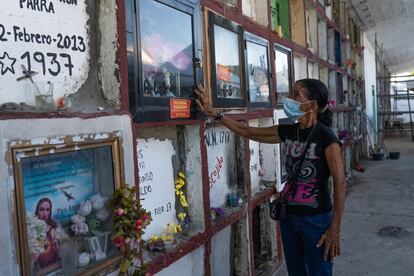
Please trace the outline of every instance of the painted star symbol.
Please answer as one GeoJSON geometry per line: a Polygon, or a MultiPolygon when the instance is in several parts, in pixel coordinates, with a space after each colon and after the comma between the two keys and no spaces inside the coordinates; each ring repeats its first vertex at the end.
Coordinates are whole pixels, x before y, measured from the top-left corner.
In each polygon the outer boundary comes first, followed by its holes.
{"type": "Polygon", "coordinates": [[[9,71],[14,74],[15,74],[14,67],[13,67],[16,61],[16,59],[9,56],[7,52],[4,52],[3,57],[0,57],[1,71],[1,75],[7,74],[5,73],[8,71],[9,71]]]}

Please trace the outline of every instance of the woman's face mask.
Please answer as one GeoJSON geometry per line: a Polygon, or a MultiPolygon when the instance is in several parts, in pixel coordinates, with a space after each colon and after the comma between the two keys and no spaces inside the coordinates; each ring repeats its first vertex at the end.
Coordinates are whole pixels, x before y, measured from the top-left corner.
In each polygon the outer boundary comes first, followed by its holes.
{"type": "MultiPolygon", "coordinates": [[[[301,111],[300,108],[303,103],[300,102],[289,98],[286,98],[284,101],[284,110],[286,114],[288,117],[289,118],[295,122],[300,118],[306,114],[306,112],[301,111]]],[[[310,101],[306,103],[310,103],[312,101],[310,101]]]]}

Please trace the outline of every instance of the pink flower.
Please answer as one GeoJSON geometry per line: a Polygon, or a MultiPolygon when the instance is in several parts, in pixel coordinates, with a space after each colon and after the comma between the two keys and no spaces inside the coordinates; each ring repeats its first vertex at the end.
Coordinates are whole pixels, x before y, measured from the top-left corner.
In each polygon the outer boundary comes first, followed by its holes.
{"type": "Polygon", "coordinates": [[[329,100],[329,106],[333,107],[334,106],[336,105],[336,101],[334,99],[330,99],[332,100],[329,100]]]}
{"type": "Polygon", "coordinates": [[[117,208],[119,209],[116,209],[114,213],[116,217],[122,217],[125,213],[125,211],[121,208],[117,208]]]}
{"type": "Polygon", "coordinates": [[[114,240],[115,246],[117,247],[121,247],[125,245],[125,238],[124,236],[120,236],[115,239],[114,240]]]}
{"type": "Polygon", "coordinates": [[[136,226],[141,225],[143,224],[143,220],[139,219],[137,220],[136,220],[135,224],[136,226]]]}

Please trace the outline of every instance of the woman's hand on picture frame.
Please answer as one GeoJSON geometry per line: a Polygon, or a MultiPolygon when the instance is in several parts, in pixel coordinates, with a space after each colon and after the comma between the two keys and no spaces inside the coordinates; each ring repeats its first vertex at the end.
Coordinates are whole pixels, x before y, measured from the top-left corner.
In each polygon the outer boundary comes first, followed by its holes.
{"type": "Polygon", "coordinates": [[[212,106],[210,98],[208,94],[208,90],[204,88],[201,84],[198,84],[196,88],[195,87],[195,92],[198,97],[199,98],[195,100],[198,106],[202,113],[203,113],[207,116],[215,117],[217,114],[217,112],[212,106]]]}

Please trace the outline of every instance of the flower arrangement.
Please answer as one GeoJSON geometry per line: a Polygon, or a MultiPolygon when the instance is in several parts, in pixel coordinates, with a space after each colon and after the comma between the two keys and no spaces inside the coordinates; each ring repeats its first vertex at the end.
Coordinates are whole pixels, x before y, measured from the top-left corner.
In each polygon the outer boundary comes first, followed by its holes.
{"type": "Polygon", "coordinates": [[[71,223],[72,221],[71,229],[74,234],[78,236],[95,235],[100,228],[101,223],[107,219],[111,215],[105,205],[107,198],[103,197],[99,194],[95,194],[88,200],[82,201],[80,205],[77,213],[71,217],[71,223]]]}
{"type": "Polygon", "coordinates": [[[191,221],[190,220],[189,216],[187,215],[189,206],[185,193],[186,176],[183,172],[179,172],[178,175],[177,179],[175,181],[175,191],[176,195],[179,199],[181,207],[181,211],[177,215],[178,220],[179,219],[180,223],[183,227],[187,229],[188,228],[191,221]]]}
{"type": "Polygon", "coordinates": [[[26,216],[27,233],[29,252],[35,255],[43,253],[45,249],[47,230],[47,225],[45,221],[40,219],[34,214],[28,213],[26,216]]]}
{"type": "Polygon", "coordinates": [[[145,273],[145,267],[140,265],[135,261],[139,253],[142,241],[142,236],[146,227],[149,225],[152,219],[148,212],[144,209],[142,207],[137,196],[137,192],[135,187],[130,187],[127,185],[123,185],[120,189],[116,190],[113,197],[109,202],[108,205],[113,215],[115,226],[115,233],[112,238],[113,241],[123,255],[123,259],[120,265],[120,271],[121,275],[134,275],[138,276],[143,275],[149,275],[145,273]]]}

